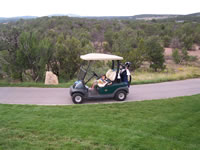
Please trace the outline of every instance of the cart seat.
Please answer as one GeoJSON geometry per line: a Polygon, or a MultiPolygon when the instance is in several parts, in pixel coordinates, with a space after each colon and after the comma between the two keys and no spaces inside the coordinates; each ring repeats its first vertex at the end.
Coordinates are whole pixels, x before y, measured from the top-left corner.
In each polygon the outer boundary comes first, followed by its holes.
{"type": "Polygon", "coordinates": [[[116,77],[116,71],[114,71],[111,69],[109,69],[106,74],[106,78],[112,81],[114,81],[116,77]]]}

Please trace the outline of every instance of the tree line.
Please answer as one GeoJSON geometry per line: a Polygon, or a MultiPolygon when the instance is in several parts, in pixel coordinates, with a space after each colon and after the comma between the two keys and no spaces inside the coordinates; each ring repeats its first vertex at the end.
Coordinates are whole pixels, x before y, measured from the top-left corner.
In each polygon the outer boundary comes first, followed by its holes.
{"type": "Polygon", "coordinates": [[[164,61],[164,47],[169,47],[190,50],[193,44],[200,44],[200,24],[193,22],[176,23],[175,21],[167,22],[162,22],[153,20],[151,21],[112,20],[101,20],[78,18],[72,18],[64,16],[66,17],[44,17],[28,20],[21,20],[15,23],[0,24],[0,76],[23,81],[27,80],[40,81],[44,79],[44,74],[46,70],[51,70],[58,76],[60,80],[69,80],[73,78],[81,64],[80,55],[92,52],[100,52],[116,54],[123,56],[126,61],[132,62],[131,69],[134,70],[140,67],[144,61],[148,61],[150,65],[148,66],[155,71],[161,70],[165,68],[164,61]]]}

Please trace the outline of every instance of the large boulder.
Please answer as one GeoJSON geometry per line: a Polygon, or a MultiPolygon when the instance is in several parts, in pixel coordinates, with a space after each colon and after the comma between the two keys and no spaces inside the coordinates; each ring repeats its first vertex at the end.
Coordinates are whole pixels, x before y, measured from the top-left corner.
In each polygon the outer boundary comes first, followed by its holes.
{"type": "Polygon", "coordinates": [[[52,73],[54,72],[48,71],[46,72],[45,83],[47,85],[57,85],[58,83],[58,79],[56,75],[54,74],[52,73]]]}

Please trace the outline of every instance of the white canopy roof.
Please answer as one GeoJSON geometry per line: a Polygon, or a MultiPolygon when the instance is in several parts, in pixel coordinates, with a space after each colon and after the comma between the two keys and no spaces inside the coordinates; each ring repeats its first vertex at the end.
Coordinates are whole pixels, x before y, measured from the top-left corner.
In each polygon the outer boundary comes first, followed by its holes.
{"type": "Polygon", "coordinates": [[[123,60],[123,57],[122,57],[115,55],[106,54],[100,53],[88,53],[90,54],[82,55],[80,57],[81,59],[86,60],[123,60]]]}

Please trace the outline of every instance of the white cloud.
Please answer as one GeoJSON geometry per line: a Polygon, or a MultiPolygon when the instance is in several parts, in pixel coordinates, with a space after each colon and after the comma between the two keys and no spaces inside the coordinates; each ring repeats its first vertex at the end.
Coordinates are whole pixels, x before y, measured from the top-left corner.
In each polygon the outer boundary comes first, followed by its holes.
{"type": "Polygon", "coordinates": [[[123,16],[141,14],[187,14],[196,12],[200,11],[199,9],[200,1],[196,0],[192,0],[188,1],[184,0],[183,1],[179,0],[164,0],[166,1],[158,0],[101,0],[1,0],[0,17],[23,16],[27,15],[38,16],[42,16],[52,14],[70,14],[68,13],[76,14],[84,16],[123,16]]]}

